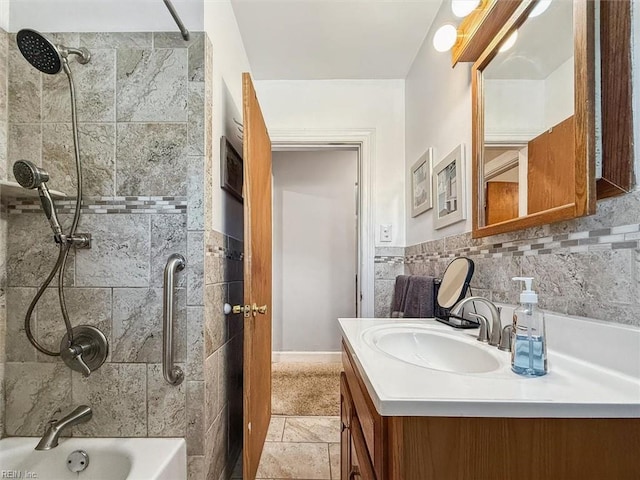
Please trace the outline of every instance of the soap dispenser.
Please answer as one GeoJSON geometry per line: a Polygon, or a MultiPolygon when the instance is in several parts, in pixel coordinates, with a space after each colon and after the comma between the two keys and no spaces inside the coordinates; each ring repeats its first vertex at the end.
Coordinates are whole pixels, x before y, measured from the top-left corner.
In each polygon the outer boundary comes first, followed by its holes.
{"type": "Polygon", "coordinates": [[[524,282],[525,288],[520,295],[520,306],[514,311],[513,318],[511,363],[512,371],[522,376],[541,376],[548,373],[545,331],[544,313],[538,306],[538,296],[532,289],[533,277],[515,277],[511,280],[524,282]]]}

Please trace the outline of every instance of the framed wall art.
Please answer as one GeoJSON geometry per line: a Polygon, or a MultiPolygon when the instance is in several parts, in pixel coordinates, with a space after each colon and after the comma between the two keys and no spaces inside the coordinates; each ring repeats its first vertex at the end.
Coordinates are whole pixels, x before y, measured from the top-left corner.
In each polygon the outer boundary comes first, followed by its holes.
{"type": "Polygon", "coordinates": [[[229,193],[241,202],[243,202],[243,159],[226,137],[222,135],[220,144],[221,158],[221,188],[229,193]]]}
{"type": "Polygon", "coordinates": [[[418,216],[433,207],[431,181],[433,158],[433,149],[429,148],[411,167],[411,209],[412,217],[418,216]]]}
{"type": "Polygon", "coordinates": [[[434,221],[434,228],[439,229],[465,219],[465,212],[464,167],[464,150],[463,145],[459,145],[433,168],[433,187],[435,200],[434,221]]]}

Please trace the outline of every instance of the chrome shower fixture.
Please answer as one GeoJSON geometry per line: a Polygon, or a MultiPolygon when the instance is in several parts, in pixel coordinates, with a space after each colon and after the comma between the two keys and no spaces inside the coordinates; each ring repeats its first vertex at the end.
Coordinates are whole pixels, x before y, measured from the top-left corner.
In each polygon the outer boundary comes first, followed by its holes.
{"type": "Polygon", "coordinates": [[[16,180],[23,188],[30,189],[38,188],[45,184],[49,179],[48,173],[44,170],[38,167],[32,162],[25,160],[20,160],[14,163],[13,172],[16,180]]]}
{"type": "Polygon", "coordinates": [[[16,38],[18,48],[26,60],[42,73],[54,75],[63,70],[68,78],[71,104],[71,119],[77,182],[76,187],[75,210],[68,234],[64,234],[58,220],[54,204],[46,184],[49,179],[47,172],[27,160],[20,160],[14,164],[14,175],[19,184],[26,189],[38,189],[42,206],[54,232],[54,237],[59,246],[58,258],[53,268],[36,293],[27,310],[24,322],[26,336],[32,345],[40,352],[49,356],[60,356],[67,366],[87,376],[105,361],[108,351],[108,344],[104,335],[97,328],[86,326],[72,327],[66,305],[64,293],[64,281],[68,257],[71,247],[80,248],[91,248],[91,234],[76,233],[80,219],[83,195],[82,165],[79,146],[77,112],[73,77],[68,61],[69,55],[74,55],[80,64],[86,64],[91,58],[89,51],[83,48],[71,48],[55,44],[45,36],[31,29],[23,29],[18,32],[16,38]],[[38,302],[57,274],[58,280],[58,294],[61,314],[65,325],[66,333],[61,342],[60,351],[53,351],[46,348],[37,341],[32,330],[32,316],[38,302]]]}
{"type": "Polygon", "coordinates": [[[41,72],[52,75],[59,73],[63,68],[67,71],[68,67],[67,58],[71,55],[76,56],[79,63],[84,64],[90,62],[91,54],[86,48],[72,48],[61,45],[56,45],[44,35],[34,30],[28,29],[23,29],[18,32],[16,36],[17,45],[24,58],[33,66],[41,72]]]}
{"type": "Polygon", "coordinates": [[[48,173],[31,162],[26,160],[20,160],[14,163],[13,170],[14,175],[18,183],[25,189],[33,189],[37,188],[39,194],[42,207],[54,233],[54,237],[57,243],[61,243],[63,239],[63,233],[56,212],[55,206],[46,183],[49,179],[48,173]]]}

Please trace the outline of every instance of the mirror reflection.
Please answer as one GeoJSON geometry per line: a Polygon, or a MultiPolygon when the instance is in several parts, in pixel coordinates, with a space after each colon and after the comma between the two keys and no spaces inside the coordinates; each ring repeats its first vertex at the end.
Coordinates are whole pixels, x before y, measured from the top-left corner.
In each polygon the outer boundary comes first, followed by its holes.
{"type": "Polygon", "coordinates": [[[575,159],[573,1],[554,1],[542,15],[527,18],[514,35],[508,36],[494,57],[482,72],[484,108],[484,142],[482,152],[481,170],[485,210],[482,224],[491,225],[573,203],[575,196],[575,159]]]}

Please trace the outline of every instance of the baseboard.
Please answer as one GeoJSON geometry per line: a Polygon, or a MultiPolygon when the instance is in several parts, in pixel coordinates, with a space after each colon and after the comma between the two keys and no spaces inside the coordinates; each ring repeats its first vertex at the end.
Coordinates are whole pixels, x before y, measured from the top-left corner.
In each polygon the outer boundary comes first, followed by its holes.
{"type": "Polygon", "coordinates": [[[341,363],[341,352],[272,352],[272,362],[277,363],[341,363]]]}

